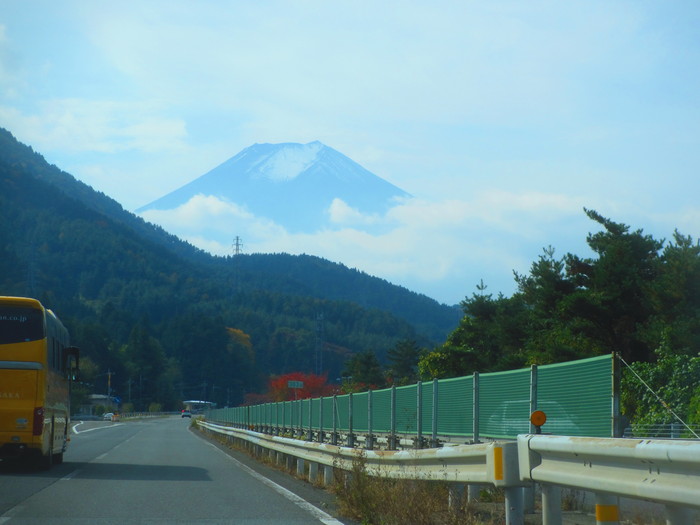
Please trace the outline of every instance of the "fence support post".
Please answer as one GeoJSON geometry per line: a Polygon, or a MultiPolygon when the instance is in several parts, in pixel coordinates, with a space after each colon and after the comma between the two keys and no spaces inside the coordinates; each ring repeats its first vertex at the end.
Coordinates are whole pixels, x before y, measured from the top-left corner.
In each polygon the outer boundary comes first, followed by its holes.
{"type": "Polygon", "coordinates": [[[355,446],[355,437],[353,433],[353,395],[351,392],[348,396],[348,411],[349,427],[347,439],[347,446],[351,448],[355,446]]]}
{"type": "Polygon", "coordinates": [[[621,377],[622,375],[620,362],[617,353],[613,352],[612,355],[612,377],[611,422],[611,434],[613,438],[623,437],[624,429],[621,413],[620,404],[621,382],[621,377]]]}
{"type": "Polygon", "coordinates": [[[391,391],[390,420],[390,433],[388,445],[388,450],[397,450],[396,422],[396,386],[392,384],[391,391]]]}
{"type": "Polygon", "coordinates": [[[331,445],[337,445],[338,443],[337,420],[338,416],[337,405],[337,395],[333,395],[333,411],[332,409],[333,416],[333,427],[331,441],[331,445]]]}
{"type": "Polygon", "coordinates": [[[439,387],[439,383],[437,379],[433,379],[432,400],[433,403],[432,408],[432,421],[431,448],[436,448],[439,446],[438,435],[438,403],[439,387]]]}
{"type": "Polygon", "coordinates": [[[414,445],[415,448],[419,449],[423,448],[422,425],[422,382],[418,380],[417,385],[417,390],[416,394],[417,404],[417,415],[416,420],[417,434],[416,441],[414,445]]]}
{"type": "Polygon", "coordinates": [[[323,411],[324,397],[322,396],[320,397],[319,414],[319,423],[318,442],[323,444],[324,440],[324,415],[323,411]]]}
{"type": "Polygon", "coordinates": [[[373,392],[369,389],[367,398],[368,400],[368,404],[367,408],[368,412],[367,414],[368,420],[368,433],[366,437],[365,447],[367,450],[371,450],[374,448],[373,423],[373,405],[372,398],[373,392]]]}
{"type": "Polygon", "coordinates": [[[309,408],[308,412],[309,420],[308,430],[307,441],[313,441],[313,428],[312,424],[313,416],[313,399],[309,398],[309,408]]]}
{"type": "Polygon", "coordinates": [[[474,443],[479,443],[479,416],[479,372],[474,372],[473,377],[473,423],[472,421],[473,439],[474,443]]]}
{"type": "Polygon", "coordinates": [[[282,422],[280,432],[278,432],[278,435],[286,433],[286,402],[282,402],[282,422]]]}

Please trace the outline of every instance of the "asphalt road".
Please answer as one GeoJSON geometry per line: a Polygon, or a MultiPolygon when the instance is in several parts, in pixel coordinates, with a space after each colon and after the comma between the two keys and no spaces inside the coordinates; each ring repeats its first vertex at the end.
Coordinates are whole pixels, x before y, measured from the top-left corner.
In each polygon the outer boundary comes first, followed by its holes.
{"type": "Polygon", "coordinates": [[[341,525],[348,522],[331,517],[332,500],[327,493],[266,467],[262,467],[240,454],[223,449],[189,430],[190,419],[170,418],[118,423],[88,422],[77,425],[63,463],[43,472],[12,462],[0,461],[0,524],[125,524],[129,523],[152,524],[202,523],[207,524],[266,524],[303,525],[312,524],[341,525]]]}

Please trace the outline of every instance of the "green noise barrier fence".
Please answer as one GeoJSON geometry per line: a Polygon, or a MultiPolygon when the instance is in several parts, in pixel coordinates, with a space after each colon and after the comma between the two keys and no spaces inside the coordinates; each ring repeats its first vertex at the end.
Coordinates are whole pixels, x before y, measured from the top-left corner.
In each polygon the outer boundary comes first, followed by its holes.
{"type": "Polygon", "coordinates": [[[356,433],[365,435],[371,448],[374,435],[389,436],[389,446],[394,449],[398,439],[410,437],[420,447],[427,445],[436,446],[442,440],[514,439],[517,435],[538,432],[557,435],[599,437],[617,437],[621,435],[619,424],[619,374],[615,356],[607,356],[496,373],[475,373],[471,376],[422,382],[413,385],[344,395],[212,410],[206,413],[207,420],[241,428],[248,428],[272,434],[291,433],[309,440],[330,438],[331,443],[337,444],[341,433],[347,437],[349,446],[353,446],[356,433]],[[547,419],[539,430],[530,424],[530,414],[536,410],[544,411],[547,419]]]}

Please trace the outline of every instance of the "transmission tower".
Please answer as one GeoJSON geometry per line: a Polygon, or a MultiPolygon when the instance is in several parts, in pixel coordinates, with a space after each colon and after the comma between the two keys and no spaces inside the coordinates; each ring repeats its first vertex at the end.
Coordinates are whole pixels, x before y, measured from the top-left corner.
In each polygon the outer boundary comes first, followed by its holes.
{"type": "Polygon", "coordinates": [[[240,257],[242,250],[243,243],[241,238],[237,235],[234,239],[234,242],[232,246],[233,250],[234,276],[234,293],[238,293],[240,290],[240,257]]]}
{"type": "Polygon", "coordinates": [[[234,256],[237,256],[241,254],[243,243],[242,244],[242,239],[238,236],[237,235],[234,239],[234,243],[232,247],[234,256]]]}

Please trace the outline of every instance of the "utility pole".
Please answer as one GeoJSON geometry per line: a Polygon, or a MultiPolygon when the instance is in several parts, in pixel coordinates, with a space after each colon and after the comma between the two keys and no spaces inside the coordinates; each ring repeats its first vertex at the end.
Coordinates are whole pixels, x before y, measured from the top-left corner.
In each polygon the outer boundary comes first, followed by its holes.
{"type": "Polygon", "coordinates": [[[108,375],[107,394],[108,399],[111,395],[111,377],[113,373],[112,374],[111,369],[108,368],[107,377],[108,375]]]}
{"type": "Polygon", "coordinates": [[[324,336],[323,338],[324,326],[324,316],[323,312],[317,313],[316,322],[316,329],[315,352],[315,366],[317,375],[321,375],[323,370],[323,344],[324,336]]]}

